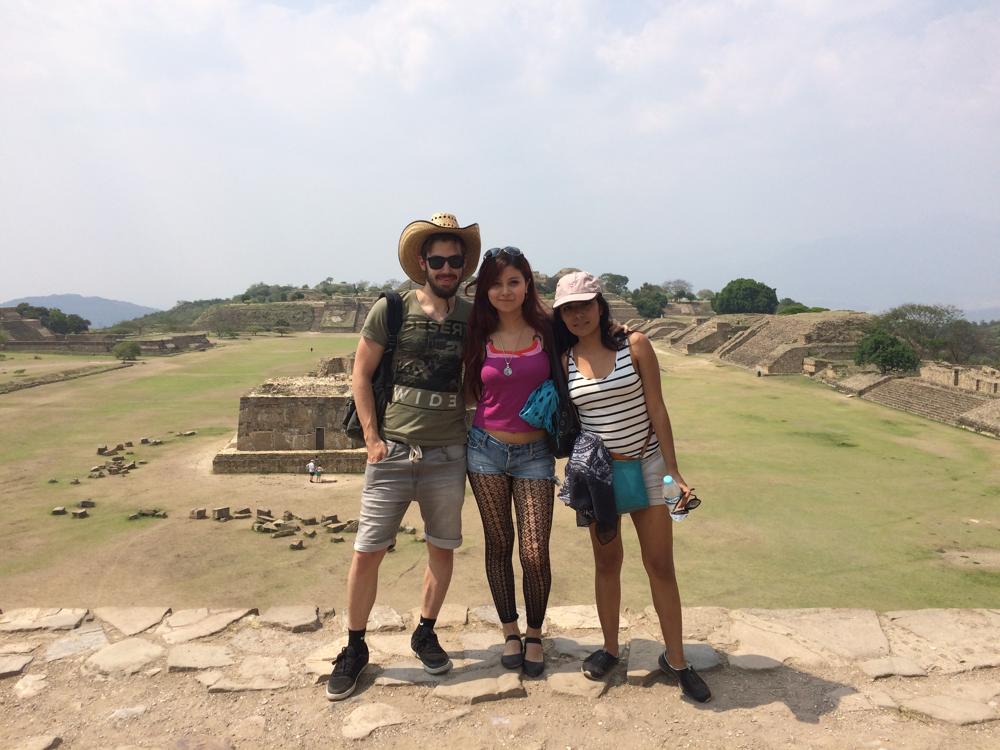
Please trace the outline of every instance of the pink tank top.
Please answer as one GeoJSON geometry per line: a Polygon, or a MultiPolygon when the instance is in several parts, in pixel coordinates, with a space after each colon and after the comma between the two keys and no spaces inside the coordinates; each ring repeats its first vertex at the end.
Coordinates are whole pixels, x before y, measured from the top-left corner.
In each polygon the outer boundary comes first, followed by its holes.
{"type": "Polygon", "coordinates": [[[504,353],[494,348],[490,342],[486,347],[486,356],[481,371],[483,389],[472,424],[482,429],[509,432],[530,432],[539,429],[524,421],[519,414],[531,392],[550,376],[549,357],[542,347],[540,340],[536,337],[531,346],[521,351],[504,353]],[[503,372],[509,367],[510,375],[503,372]]]}

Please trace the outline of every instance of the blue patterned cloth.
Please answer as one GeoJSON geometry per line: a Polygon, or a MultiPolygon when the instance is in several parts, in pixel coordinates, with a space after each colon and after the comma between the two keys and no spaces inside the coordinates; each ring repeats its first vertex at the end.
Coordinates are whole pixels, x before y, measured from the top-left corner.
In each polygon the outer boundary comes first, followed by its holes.
{"type": "Polygon", "coordinates": [[[577,438],[566,466],[565,479],[559,493],[559,499],[577,512],[577,526],[589,527],[591,523],[596,523],[596,534],[601,544],[607,544],[617,536],[618,516],[612,484],[612,459],[601,438],[594,433],[582,431],[577,438]]]}

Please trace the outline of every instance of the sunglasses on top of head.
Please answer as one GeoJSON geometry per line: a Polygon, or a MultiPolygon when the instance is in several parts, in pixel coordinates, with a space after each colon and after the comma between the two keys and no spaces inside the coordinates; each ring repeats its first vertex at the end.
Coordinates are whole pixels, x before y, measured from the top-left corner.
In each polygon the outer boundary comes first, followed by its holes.
{"type": "Polygon", "coordinates": [[[439,270],[443,268],[446,263],[451,269],[459,269],[464,266],[465,260],[463,255],[459,254],[450,256],[428,256],[425,261],[429,267],[434,270],[439,270]]]}
{"type": "Polygon", "coordinates": [[[509,246],[501,248],[497,247],[487,250],[484,255],[484,259],[493,259],[503,254],[509,257],[520,257],[524,255],[521,250],[515,247],[509,246]]]}

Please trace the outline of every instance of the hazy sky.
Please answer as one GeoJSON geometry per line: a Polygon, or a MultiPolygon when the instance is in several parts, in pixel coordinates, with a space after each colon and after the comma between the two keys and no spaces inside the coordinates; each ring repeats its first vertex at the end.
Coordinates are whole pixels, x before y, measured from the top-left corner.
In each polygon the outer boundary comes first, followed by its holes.
{"type": "Polygon", "coordinates": [[[74,292],[169,308],[176,300],[229,296],[257,281],[311,285],[324,278],[372,281],[403,277],[395,257],[399,232],[408,221],[446,210],[481,226],[485,246],[516,244],[543,273],[569,266],[628,275],[632,284],[680,277],[713,290],[739,275],[754,277],[807,304],[875,310],[908,301],[953,303],[968,309],[1000,307],[1000,2],[900,0],[700,0],[669,2],[440,0],[361,2],[242,2],[235,0],[0,0],[0,298],[74,292]]]}

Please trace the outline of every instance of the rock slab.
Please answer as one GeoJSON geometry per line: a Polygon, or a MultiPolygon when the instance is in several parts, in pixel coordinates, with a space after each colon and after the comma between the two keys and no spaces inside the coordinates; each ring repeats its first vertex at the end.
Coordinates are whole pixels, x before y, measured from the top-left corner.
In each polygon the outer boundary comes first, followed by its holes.
{"type": "Polygon", "coordinates": [[[86,652],[93,651],[107,646],[109,642],[101,626],[96,623],[85,624],[85,625],[66,636],[50,643],[45,651],[45,662],[51,662],[86,652]]]}
{"type": "Polygon", "coordinates": [[[134,674],[162,655],[165,650],[160,646],[142,638],[132,637],[118,642],[105,647],[88,658],[85,663],[86,667],[94,671],[104,674],[122,673],[127,674],[134,674]]]}
{"type": "Polygon", "coordinates": [[[42,692],[46,685],[47,676],[44,674],[31,674],[23,676],[15,685],[13,689],[16,697],[20,700],[27,700],[42,692]]]}
{"type": "Polygon", "coordinates": [[[139,634],[160,623],[166,615],[170,613],[170,608],[164,607],[106,607],[94,609],[94,613],[97,618],[111,625],[127,637],[139,634]]]}
{"type": "Polygon", "coordinates": [[[188,671],[224,667],[233,664],[233,660],[226,648],[222,646],[204,644],[188,643],[172,647],[168,653],[167,660],[168,672],[188,671]]]}
{"type": "Polygon", "coordinates": [[[155,632],[168,644],[173,645],[212,635],[223,630],[233,623],[256,611],[251,609],[212,610],[207,609],[180,610],[166,619],[155,632]]]}
{"type": "Polygon", "coordinates": [[[547,676],[546,683],[554,693],[590,699],[597,699],[603,694],[608,685],[606,681],[591,680],[586,677],[578,670],[551,673],[547,676]]]}
{"type": "Polygon", "coordinates": [[[646,685],[661,673],[658,662],[659,657],[663,652],[663,647],[661,643],[648,637],[637,637],[630,640],[627,661],[627,680],[629,685],[646,685]]]}
{"type": "Polygon", "coordinates": [[[37,735],[25,739],[21,744],[15,746],[12,750],[51,750],[60,746],[62,741],[60,737],[55,735],[37,735]]]}
{"type": "Polygon", "coordinates": [[[883,658],[868,660],[860,663],[860,668],[873,679],[894,676],[912,677],[917,676],[925,676],[926,672],[919,664],[905,657],[892,656],[883,658]]]}
{"type": "Polygon", "coordinates": [[[0,678],[14,676],[20,674],[26,666],[32,662],[34,657],[30,654],[13,654],[9,655],[0,656],[0,678]]]}
{"type": "MultiPolygon", "coordinates": [[[[573,605],[569,606],[549,607],[546,616],[546,621],[549,629],[567,630],[590,629],[600,629],[600,623],[597,611],[596,605],[573,605]]],[[[619,629],[626,629],[631,626],[629,620],[623,615],[620,616],[619,629]]]]}
{"type": "Polygon", "coordinates": [[[356,740],[363,739],[379,728],[403,723],[405,719],[402,713],[394,707],[384,703],[371,703],[355,709],[347,718],[342,725],[341,734],[345,739],[356,740]]]}
{"type": "Polygon", "coordinates": [[[27,608],[8,611],[0,616],[0,632],[11,632],[45,630],[72,630],[80,625],[87,613],[87,609],[39,608],[27,608]]]}
{"type": "Polygon", "coordinates": [[[1000,717],[990,706],[978,702],[946,695],[935,695],[918,697],[900,702],[900,706],[903,710],[912,712],[952,724],[961,725],[976,724],[994,720],[1000,717]]]}
{"type": "Polygon", "coordinates": [[[380,675],[375,679],[374,684],[381,687],[402,687],[439,682],[442,678],[430,674],[425,671],[421,663],[417,659],[390,664],[383,669],[380,675]]]}
{"type": "Polygon", "coordinates": [[[471,704],[516,697],[522,697],[526,694],[520,679],[520,673],[508,672],[498,675],[488,672],[475,672],[470,675],[466,675],[437,686],[432,693],[435,697],[454,703],[471,704]]]}
{"type": "Polygon", "coordinates": [[[272,607],[261,613],[259,621],[263,624],[277,627],[294,632],[303,632],[319,630],[321,626],[318,607],[305,605],[285,606],[272,607]]]}

